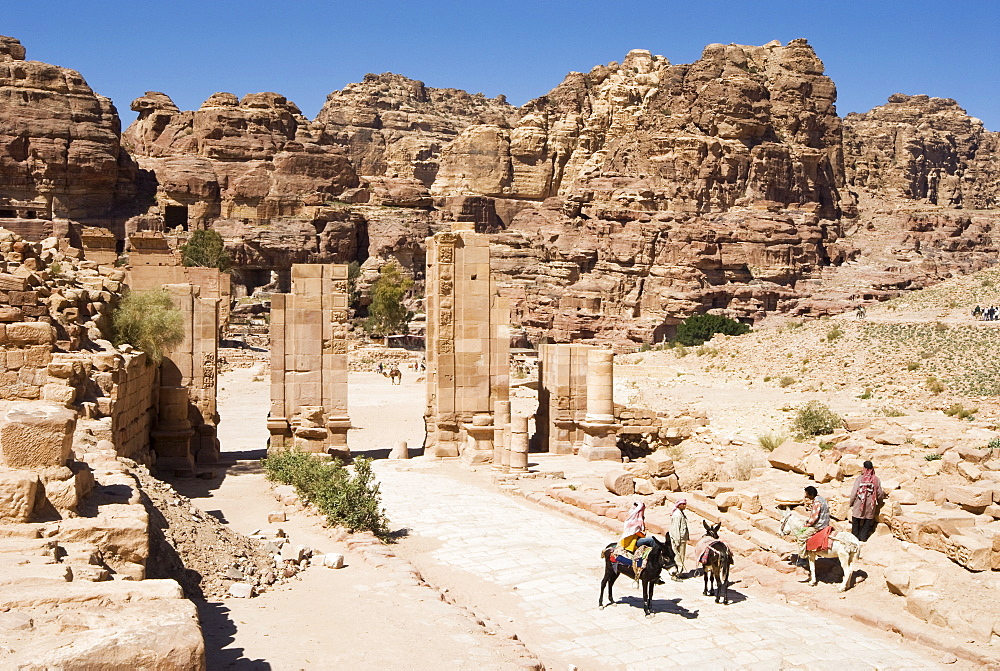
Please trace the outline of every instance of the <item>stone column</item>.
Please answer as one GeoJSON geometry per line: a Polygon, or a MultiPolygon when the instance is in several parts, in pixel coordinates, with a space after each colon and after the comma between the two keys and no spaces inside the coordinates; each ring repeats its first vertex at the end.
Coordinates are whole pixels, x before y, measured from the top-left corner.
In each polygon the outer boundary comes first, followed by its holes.
{"type": "Polygon", "coordinates": [[[585,434],[584,443],[578,454],[588,460],[606,460],[621,461],[621,452],[617,445],[617,435],[622,426],[615,423],[613,393],[614,380],[613,369],[613,351],[604,349],[593,349],[588,352],[587,388],[587,413],[581,427],[585,434]]]}
{"type": "Polygon", "coordinates": [[[162,471],[171,471],[175,474],[189,476],[194,475],[194,457],[190,450],[191,440],[195,432],[189,419],[189,400],[187,386],[160,386],[159,393],[159,403],[156,427],[151,434],[151,443],[156,455],[156,468],[162,471]]]}
{"type": "Polygon", "coordinates": [[[494,447],[492,463],[494,469],[502,469],[504,452],[508,447],[507,438],[510,428],[510,400],[496,400],[494,403],[494,422],[495,430],[493,442],[494,447]]]}
{"type": "Polygon", "coordinates": [[[526,472],[528,469],[528,417],[520,414],[514,414],[511,419],[511,443],[509,457],[509,468],[510,472],[526,472]]]}

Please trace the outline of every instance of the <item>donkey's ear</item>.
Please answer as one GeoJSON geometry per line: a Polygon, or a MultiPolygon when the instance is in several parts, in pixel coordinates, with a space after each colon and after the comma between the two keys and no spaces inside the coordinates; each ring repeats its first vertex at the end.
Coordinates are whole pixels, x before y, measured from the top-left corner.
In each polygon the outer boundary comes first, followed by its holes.
{"type": "Polygon", "coordinates": [[[711,527],[706,520],[703,520],[703,524],[706,531],[706,532],[710,532],[711,531],[711,527]]]}
{"type": "Polygon", "coordinates": [[[713,530],[716,534],[717,533],[720,531],[721,527],[721,521],[714,526],[713,530]]]}

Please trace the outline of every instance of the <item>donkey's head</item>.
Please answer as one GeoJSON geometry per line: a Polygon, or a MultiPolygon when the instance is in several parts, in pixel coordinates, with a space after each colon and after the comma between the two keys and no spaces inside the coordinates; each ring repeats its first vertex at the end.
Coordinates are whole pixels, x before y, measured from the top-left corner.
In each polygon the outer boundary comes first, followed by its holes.
{"type": "Polygon", "coordinates": [[[672,549],[669,543],[659,541],[656,537],[651,535],[653,542],[653,548],[649,557],[649,567],[651,575],[654,579],[658,577],[661,570],[676,567],[676,558],[672,549]]]}
{"type": "Polygon", "coordinates": [[[719,532],[721,528],[721,521],[715,525],[709,525],[707,521],[703,520],[703,523],[706,533],[708,536],[717,540],[719,539],[719,532]]]}

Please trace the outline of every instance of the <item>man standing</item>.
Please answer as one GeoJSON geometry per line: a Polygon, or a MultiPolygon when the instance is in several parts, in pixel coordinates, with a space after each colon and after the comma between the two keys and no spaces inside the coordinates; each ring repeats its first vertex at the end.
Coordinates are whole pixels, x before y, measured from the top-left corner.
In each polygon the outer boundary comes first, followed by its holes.
{"type": "Polygon", "coordinates": [[[875,474],[872,462],[867,460],[863,464],[863,470],[854,483],[850,499],[852,510],[852,534],[863,542],[867,541],[873,533],[876,526],[877,510],[883,499],[885,494],[879,479],[875,474]]]}
{"type": "Polygon", "coordinates": [[[673,581],[678,581],[684,577],[684,566],[689,535],[688,525],[684,511],[686,507],[686,499],[681,498],[676,503],[671,514],[670,528],[669,532],[671,544],[675,557],[676,567],[672,577],[673,581]]]}

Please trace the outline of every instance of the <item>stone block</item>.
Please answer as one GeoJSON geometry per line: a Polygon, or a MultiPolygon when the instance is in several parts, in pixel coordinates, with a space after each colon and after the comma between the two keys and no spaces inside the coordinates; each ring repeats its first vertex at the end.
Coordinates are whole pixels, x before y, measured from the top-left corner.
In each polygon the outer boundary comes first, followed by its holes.
{"type": "Polygon", "coordinates": [[[322,565],[327,567],[336,569],[343,568],[344,564],[344,555],[339,553],[328,553],[323,556],[323,561],[322,565]]]}
{"type": "Polygon", "coordinates": [[[87,543],[99,548],[106,559],[114,561],[113,566],[119,574],[125,564],[137,565],[142,570],[149,555],[149,517],[142,505],[118,504],[107,504],[100,507],[100,514],[96,517],[66,519],[60,522],[59,541],[87,543]]]}
{"type": "Polygon", "coordinates": [[[287,517],[285,511],[273,511],[268,514],[268,523],[271,524],[278,523],[282,523],[287,521],[287,517]]]}
{"type": "Polygon", "coordinates": [[[634,482],[635,486],[635,493],[642,495],[651,495],[655,491],[652,484],[649,480],[642,478],[636,478],[634,482]]]}
{"type": "Polygon", "coordinates": [[[297,563],[304,559],[306,550],[305,546],[299,545],[293,545],[290,543],[286,543],[281,547],[280,557],[282,561],[289,561],[297,563]]]}
{"type": "Polygon", "coordinates": [[[658,450],[649,455],[645,458],[647,469],[651,476],[658,477],[666,477],[675,473],[675,468],[672,457],[663,450],[658,450]]]}
{"type": "Polygon", "coordinates": [[[740,503],[740,495],[731,491],[729,492],[722,492],[716,495],[715,500],[717,506],[721,509],[727,509],[733,507],[738,507],[740,503]]]}
{"type": "Polygon", "coordinates": [[[993,503],[993,499],[994,493],[992,488],[983,487],[971,485],[952,485],[944,487],[944,496],[946,500],[967,509],[980,510],[993,503]]]}
{"type": "Polygon", "coordinates": [[[670,491],[675,492],[680,491],[679,477],[675,473],[665,477],[654,477],[650,479],[656,489],[662,491],[670,491]]]}
{"type": "Polygon", "coordinates": [[[982,470],[977,466],[966,461],[963,461],[957,464],[957,472],[971,482],[979,481],[982,476],[982,470]]]}
{"type": "Polygon", "coordinates": [[[19,322],[17,323],[11,323],[6,325],[6,334],[8,342],[14,345],[20,346],[43,345],[51,345],[54,341],[54,334],[51,325],[45,322],[19,322]]]}
{"type": "Polygon", "coordinates": [[[633,473],[619,469],[612,469],[605,474],[603,481],[606,488],[611,492],[620,496],[627,496],[635,493],[635,477],[633,473]]]}
{"type": "Polygon", "coordinates": [[[733,492],[735,489],[735,484],[731,482],[710,482],[712,481],[703,483],[702,489],[706,496],[712,497],[714,498],[723,493],[733,492]]]}
{"type": "Polygon", "coordinates": [[[762,508],[759,494],[752,491],[744,490],[737,493],[739,494],[740,500],[739,506],[742,511],[751,514],[756,514],[761,512],[762,508]]]}
{"type": "Polygon", "coordinates": [[[230,585],[228,591],[229,595],[236,598],[249,598],[253,597],[255,593],[253,585],[247,583],[237,582],[230,585]]]}
{"type": "Polygon", "coordinates": [[[41,403],[19,403],[13,405],[0,415],[0,449],[5,464],[12,468],[40,468],[65,465],[70,456],[77,415],[68,409],[49,402],[41,403]]]}
{"type": "Polygon", "coordinates": [[[816,452],[818,448],[812,445],[797,442],[788,439],[768,455],[768,460],[773,468],[804,473],[802,465],[806,458],[816,452]]]}
{"type": "Polygon", "coordinates": [[[30,519],[35,503],[40,484],[37,474],[30,471],[6,470],[0,470],[0,520],[9,521],[25,522],[30,519]]]}

